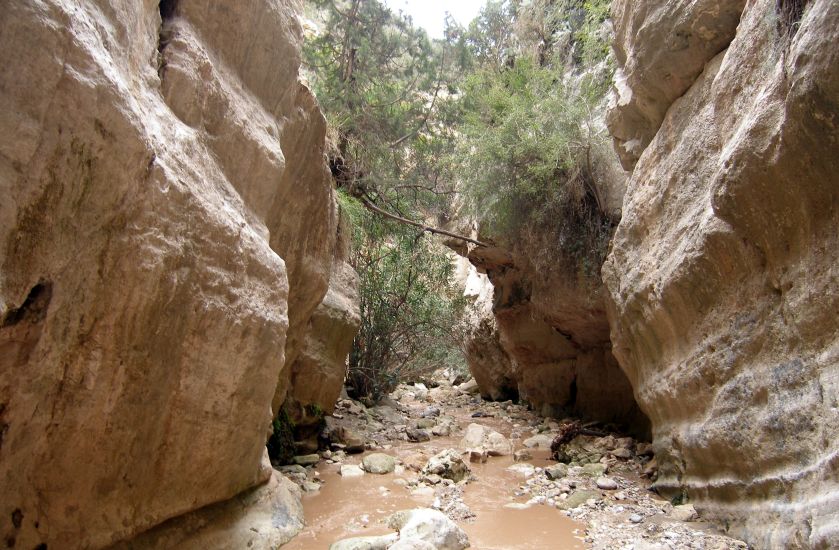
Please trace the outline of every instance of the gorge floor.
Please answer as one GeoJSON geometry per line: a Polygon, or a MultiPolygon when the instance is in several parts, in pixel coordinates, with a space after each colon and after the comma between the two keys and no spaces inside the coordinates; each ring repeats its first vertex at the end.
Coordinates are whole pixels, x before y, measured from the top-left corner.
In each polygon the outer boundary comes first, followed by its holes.
{"type": "Polygon", "coordinates": [[[471,548],[491,550],[584,549],[660,550],[685,548],[719,550],[746,548],[746,543],[727,537],[699,519],[690,505],[675,507],[649,490],[650,481],[641,474],[652,472],[655,464],[647,445],[614,433],[605,437],[579,436],[564,448],[571,464],[562,465],[550,458],[550,444],[562,423],[538,417],[520,404],[486,402],[468,391],[444,383],[435,388],[402,386],[379,406],[367,408],[352,399],[340,400],[333,417],[329,417],[326,432],[334,440],[365,441],[365,453],[324,452],[316,464],[279,467],[304,489],[305,530],[284,548],[291,550],[325,549],[338,540],[392,533],[385,524],[388,517],[396,511],[417,508],[434,508],[443,512],[468,534],[471,548]],[[428,472],[429,460],[448,449],[455,449],[469,466],[470,473],[460,483],[428,472]],[[485,457],[475,451],[470,459],[468,438],[474,424],[503,435],[509,454],[485,457]],[[385,474],[363,473],[363,460],[376,452],[393,456],[393,470],[385,474]]]}

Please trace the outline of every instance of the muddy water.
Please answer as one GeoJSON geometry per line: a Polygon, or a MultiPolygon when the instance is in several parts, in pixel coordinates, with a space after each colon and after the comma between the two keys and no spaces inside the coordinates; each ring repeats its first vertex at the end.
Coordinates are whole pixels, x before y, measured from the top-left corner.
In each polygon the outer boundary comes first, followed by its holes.
{"type": "MultiPolygon", "coordinates": [[[[523,510],[504,508],[505,503],[525,502],[525,497],[517,498],[513,494],[524,481],[523,477],[506,469],[513,464],[512,457],[496,457],[483,464],[470,465],[477,479],[464,487],[464,501],[477,516],[474,520],[458,522],[469,536],[471,548],[486,550],[574,550],[588,547],[582,542],[583,526],[571,520],[560,511],[545,505],[535,505],[523,510]]],[[[353,478],[343,478],[338,474],[339,466],[322,464],[318,469],[319,477],[325,482],[319,492],[304,496],[303,502],[307,525],[305,530],[284,548],[291,550],[323,550],[336,541],[348,537],[386,534],[392,532],[381,522],[395,511],[417,507],[430,507],[434,499],[433,489],[423,493],[406,489],[398,480],[412,479],[417,475],[407,469],[403,474],[369,475],[353,478]]],[[[425,444],[400,443],[385,452],[404,460],[420,451],[429,456],[446,448],[457,448],[459,439],[454,438],[436,438],[425,444]]],[[[472,421],[487,425],[509,436],[509,425],[492,418],[472,419],[463,411],[458,411],[458,422],[464,426],[472,421]]],[[[536,466],[548,466],[547,452],[535,453],[530,463],[536,466]]],[[[359,463],[362,455],[348,458],[347,463],[359,463]]]]}

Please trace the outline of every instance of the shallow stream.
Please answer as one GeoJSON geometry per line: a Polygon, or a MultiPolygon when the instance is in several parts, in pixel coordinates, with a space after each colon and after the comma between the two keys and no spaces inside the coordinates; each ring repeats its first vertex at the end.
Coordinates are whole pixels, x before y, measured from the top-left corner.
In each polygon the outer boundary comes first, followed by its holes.
{"type": "MultiPolygon", "coordinates": [[[[525,509],[504,508],[506,504],[526,502],[526,497],[515,498],[513,494],[526,479],[521,475],[506,469],[514,463],[512,456],[492,457],[484,464],[470,464],[475,479],[464,486],[464,501],[476,515],[474,519],[457,522],[469,536],[471,548],[485,550],[573,550],[587,548],[582,539],[585,527],[553,507],[535,505],[525,509]]],[[[418,507],[430,507],[435,499],[433,490],[411,490],[402,484],[417,475],[407,468],[403,473],[379,475],[369,474],[359,477],[342,478],[339,473],[340,465],[321,463],[317,470],[323,483],[319,492],[305,495],[303,501],[307,525],[304,531],[284,548],[291,550],[325,550],[333,542],[349,537],[387,534],[393,532],[382,523],[392,512],[418,507]]],[[[458,448],[460,433],[451,437],[440,437],[424,443],[402,442],[382,451],[410,464],[413,456],[420,452],[430,457],[446,448],[458,448]]],[[[455,417],[462,428],[472,422],[488,425],[506,436],[510,436],[510,425],[495,418],[471,418],[469,412],[459,409],[443,411],[455,417]]],[[[529,463],[535,466],[548,466],[548,451],[535,451],[529,463]]],[[[363,455],[353,455],[344,464],[359,464],[363,455]]]]}

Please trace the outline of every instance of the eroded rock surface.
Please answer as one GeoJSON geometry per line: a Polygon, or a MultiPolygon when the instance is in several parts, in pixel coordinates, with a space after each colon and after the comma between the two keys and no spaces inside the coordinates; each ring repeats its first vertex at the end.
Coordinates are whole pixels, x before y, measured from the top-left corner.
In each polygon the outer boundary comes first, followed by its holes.
{"type": "Polygon", "coordinates": [[[618,65],[607,123],[615,141],[615,147],[625,169],[631,170],[658,130],[669,107],[688,90],[709,60],[726,48],[733,38],[746,0],[701,0],[690,2],[659,2],[627,0],[614,0],[611,8],[615,31],[614,51],[618,65]]]}
{"type": "Polygon", "coordinates": [[[561,417],[570,413],[594,420],[619,423],[642,435],[648,431],[648,421],[635,403],[631,386],[612,355],[604,298],[604,288],[594,274],[570,274],[565,266],[548,269],[537,269],[528,249],[523,249],[514,254],[497,247],[471,249],[469,260],[488,275],[492,292],[492,305],[484,307],[477,301],[478,316],[473,326],[467,351],[469,365],[484,397],[496,399],[519,398],[528,402],[540,415],[561,417]]]}
{"type": "MultiPolygon", "coordinates": [[[[732,43],[707,63],[685,94],[671,105],[658,132],[636,165],[624,205],[624,215],[603,273],[610,292],[610,315],[615,351],[653,425],[660,489],[667,495],[686,494],[703,516],[715,519],[759,548],[828,548],[839,544],[839,436],[839,315],[839,183],[839,49],[839,4],[830,0],[804,2],[800,22],[777,9],[795,3],[761,0],[747,3],[732,43]]],[[[640,42],[671,32],[680,20],[663,17],[633,40],[640,42]]],[[[726,11],[708,11],[709,27],[733,25],[726,11]]],[[[660,2],[621,2],[637,11],[655,12],[660,2]]],[[[633,36],[635,28],[619,17],[618,36],[633,36]]],[[[653,61],[648,75],[669,70],[667,60],[653,61]]],[[[659,48],[658,43],[646,43],[641,49],[659,48]]],[[[636,128],[631,116],[623,122],[636,128]]]]}
{"type": "MultiPolygon", "coordinates": [[[[15,69],[0,73],[0,298],[0,530],[3,540],[20,548],[100,548],[207,505],[228,500],[270,480],[272,470],[262,461],[273,396],[286,393],[277,383],[291,373],[283,364],[296,356],[308,319],[326,294],[338,223],[329,175],[322,156],[325,122],[310,92],[297,81],[301,32],[293,2],[284,0],[144,2],[121,0],[9,2],[0,21],[0,45],[15,69]]],[[[285,528],[276,517],[266,524],[285,528]]]]}

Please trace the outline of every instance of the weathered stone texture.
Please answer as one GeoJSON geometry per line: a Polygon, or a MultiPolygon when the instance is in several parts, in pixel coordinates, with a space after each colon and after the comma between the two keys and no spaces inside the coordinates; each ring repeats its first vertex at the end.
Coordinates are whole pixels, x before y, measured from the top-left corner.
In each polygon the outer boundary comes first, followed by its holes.
{"type": "MultiPolygon", "coordinates": [[[[315,406],[321,414],[331,414],[342,389],[347,370],[347,358],[361,323],[358,289],[358,275],[341,253],[334,258],[328,293],[310,318],[302,349],[292,367],[290,399],[298,406],[315,406]]],[[[306,420],[305,415],[295,419],[297,421],[306,420]]]]}
{"type": "Polygon", "coordinates": [[[467,349],[469,365],[483,396],[495,399],[508,399],[516,396],[528,402],[540,415],[551,416],[580,415],[588,419],[620,423],[641,436],[648,433],[648,421],[635,403],[631,386],[611,355],[603,286],[592,277],[584,275],[570,276],[565,266],[539,270],[532,263],[531,252],[524,247],[512,254],[498,247],[473,248],[469,255],[470,262],[488,274],[493,292],[490,310],[494,318],[480,317],[476,320],[467,349]]]}
{"type": "MultiPolygon", "coordinates": [[[[716,519],[759,548],[826,548],[839,546],[839,273],[839,41],[839,4],[831,0],[810,0],[800,23],[779,19],[775,0],[757,0],[748,3],[729,47],[709,61],[684,95],[673,102],[649,147],[641,155],[629,185],[623,217],[603,273],[610,292],[610,313],[614,350],[635,389],[640,404],[651,420],[660,472],[658,486],[666,494],[686,493],[704,517],[716,519]],[[789,40],[783,29],[796,32],[789,40]]],[[[672,30],[678,21],[662,18],[635,41],[649,41],[672,30]]],[[[636,10],[653,10],[659,2],[633,2],[636,10]]],[[[626,37],[635,31],[619,18],[618,34],[626,37]]],[[[708,14],[729,26],[725,10],[708,14]]],[[[652,64],[650,75],[667,68],[664,60],[652,64]]],[[[652,41],[641,48],[659,47],[652,41]]]]}
{"type": "Polygon", "coordinates": [[[606,121],[615,140],[615,147],[625,169],[631,169],[655,135],[672,103],[687,91],[710,59],[727,47],[734,35],[746,0],[645,1],[628,0],[614,0],[611,8],[615,31],[614,51],[618,66],[615,76],[615,87],[606,121]]]}
{"type": "Polygon", "coordinates": [[[297,80],[301,34],[293,3],[286,0],[164,2],[164,23],[156,1],[100,0],[6,2],[0,22],[0,44],[6,60],[0,80],[0,435],[0,534],[20,547],[97,548],[128,538],[166,520],[233,497],[269,479],[271,471],[262,460],[277,382],[290,374],[284,358],[295,356],[309,317],[326,293],[338,224],[328,173],[323,161],[324,121],[310,93],[297,80]]]}

